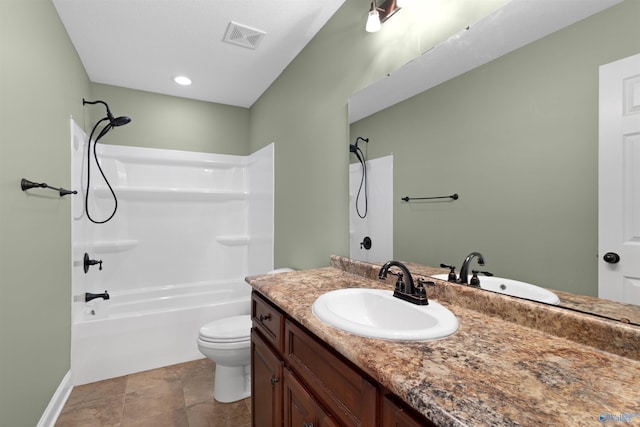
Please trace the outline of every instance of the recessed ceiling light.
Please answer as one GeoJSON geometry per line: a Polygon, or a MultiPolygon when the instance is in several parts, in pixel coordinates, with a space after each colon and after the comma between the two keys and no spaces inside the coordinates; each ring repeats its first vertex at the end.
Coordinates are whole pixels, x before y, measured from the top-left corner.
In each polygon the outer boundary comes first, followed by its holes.
{"type": "Polygon", "coordinates": [[[174,82],[180,85],[184,86],[188,86],[192,84],[192,83],[191,79],[185,76],[180,76],[175,76],[173,79],[174,82]]]}

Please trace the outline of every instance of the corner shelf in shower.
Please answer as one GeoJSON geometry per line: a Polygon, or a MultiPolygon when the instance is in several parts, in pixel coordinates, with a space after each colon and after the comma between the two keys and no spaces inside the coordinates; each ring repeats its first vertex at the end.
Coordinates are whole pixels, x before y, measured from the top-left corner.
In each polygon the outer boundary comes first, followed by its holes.
{"type": "MultiPolygon", "coordinates": [[[[129,200],[162,201],[166,200],[173,201],[207,201],[220,202],[246,199],[248,193],[244,191],[226,190],[196,189],[164,188],[140,187],[113,187],[117,197],[122,199],[129,200]]],[[[92,190],[97,197],[104,198],[111,198],[112,196],[108,188],[104,187],[99,187],[92,190]]]]}
{"type": "Polygon", "coordinates": [[[112,240],[95,241],[89,244],[91,250],[97,253],[112,253],[123,252],[127,250],[131,249],[138,245],[139,241],[131,239],[116,239],[112,240]]]}

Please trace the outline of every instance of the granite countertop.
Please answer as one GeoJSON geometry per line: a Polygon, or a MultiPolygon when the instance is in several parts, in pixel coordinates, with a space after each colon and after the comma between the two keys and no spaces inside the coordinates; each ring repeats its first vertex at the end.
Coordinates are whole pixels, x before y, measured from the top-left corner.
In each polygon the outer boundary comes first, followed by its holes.
{"type": "Polygon", "coordinates": [[[569,308],[587,313],[591,313],[595,314],[625,323],[633,323],[640,327],[640,306],[622,303],[584,295],[579,295],[557,290],[552,290],[560,299],[560,305],[566,308],[569,308]]]}
{"type": "MultiPolygon", "coordinates": [[[[585,295],[579,295],[554,289],[548,289],[559,297],[560,301],[559,306],[581,312],[595,315],[626,323],[632,323],[640,327],[640,306],[636,305],[623,303],[585,295]]],[[[430,276],[448,273],[448,269],[432,267],[413,263],[406,263],[412,273],[425,276],[430,276]]],[[[380,266],[383,264],[375,264],[380,266]]],[[[480,278],[482,282],[482,276],[480,278]]]]}
{"type": "MultiPolygon", "coordinates": [[[[640,382],[640,337],[636,328],[617,324],[613,333],[616,347],[631,347],[619,354],[579,342],[588,340],[589,331],[581,331],[577,342],[536,326],[550,324],[550,330],[562,329],[553,325],[561,314],[557,308],[533,304],[527,309],[526,301],[514,303],[500,294],[470,292],[468,287],[438,282],[428,290],[430,297],[451,310],[458,318],[460,325],[456,333],[444,339],[423,342],[393,341],[361,337],[328,326],[314,316],[311,307],[316,298],[331,290],[350,287],[364,287],[393,290],[392,280],[382,281],[373,278],[375,271],[374,267],[332,256],[332,267],[247,278],[252,287],[277,305],[290,316],[425,416],[440,426],[599,425],[599,414],[640,414],[640,395],[638,389],[640,382]],[[511,314],[504,316],[496,315],[496,307],[507,310],[515,304],[517,312],[525,312],[524,319],[511,314]],[[535,327],[525,326],[529,320],[535,327]]],[[[566,322],[582,329],[592,319],[577,319],[574,312],[566,322]]],[[[596,333],[607,333],[606,325],[594,317],[596,333]]],[[[424,266],[419,273],[427,275],[441,271],[436,269],[430,274],[424,266]]],[[[640,415],[630,423],[640,423],[640,415]]]]}

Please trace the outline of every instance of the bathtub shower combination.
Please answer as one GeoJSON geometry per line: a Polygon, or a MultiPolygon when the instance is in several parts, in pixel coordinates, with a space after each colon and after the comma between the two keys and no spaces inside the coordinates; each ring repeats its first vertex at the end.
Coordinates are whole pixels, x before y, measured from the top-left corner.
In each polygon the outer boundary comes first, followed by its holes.
{"type": "MultiPolygon", "coordinates": [[[[250,309],[250,286],[244,282],[244,277],[273,269],[273,144],[249,156],[236,156],[98,144],[98,155],[103,169],[117,197],[118,208],[113,220],[103,224],[93,224],[86,217],[84,203],[86,179],[87,136],[72,120],[72,186],[79,193],[72,201],[72,238],[73,242],[71,370],[74,386],[186,361],[202,358],[196,342],[200,326],[224,317],[248,314],[250,309]],[[85,293],[109,293],[109,300],[98,298],[86,302],[85,293]],[[103,262],[89,265],[85,274],[85,253],[88,259],[103,262]]],[[[93,163],[91,173],[89,207],[92,217],[99,220],[107,217],[114,209],[114,198],[93,163]]]]}

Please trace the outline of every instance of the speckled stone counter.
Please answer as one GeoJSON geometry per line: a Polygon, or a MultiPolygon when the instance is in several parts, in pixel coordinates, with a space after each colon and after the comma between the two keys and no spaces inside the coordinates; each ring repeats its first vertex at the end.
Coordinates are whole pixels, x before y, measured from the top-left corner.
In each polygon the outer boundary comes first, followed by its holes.
{"type": "Polygon", "coordinates": [[[589,296],[579,295],[557,290],[552,290],[560,299],[560,306],[587,313],[592,313],[619,321],[625,323],[633,323],[640,327],[640,306],[611,301],[589,296]]]}
{"type": "MultiPolygon", "coordinates": [[[[640,326],[640,306],[612,301],[595,297],[582,295],[578,295],[554,289],[549,289],[559,297],[560,301],[559,306],[586,313],[594,314],[624,323],[633,323],[640,326]]],[[[448,273],[447,269],[436,268],[418,264],[406,263],[410,267],[412,272],[421,275],[430,276],[439,274],[448,273]]],[[[344,263],[350,262],[345,259],[344,263]]],[[[337,259],[341,257],[333,257],[337,259]]]]}
{"type": "MultiPolygon", "coordinates": [[[[449,270],[412,263],[406,263],[412,273],[419,276],[426,277],[438,284],[429,291],[438,300],[442,300],[500,318],[523,326],[530,327],[619,355],[640,360],[640,328],[638,324],[632,325],[619,319],[633,318],[637,320],[639,307],[590,297],[574,295],[556,290],[563,306],[546,305],[524,299],[510,297],[496,293],[472,288],[430,278],[435,275],[444,273],[449,270]],[[600,316],[585,315],[596,311],[600,316]]],[[[331,265],[341,270],[376,280],[379,265],[355,261],[344,257],[331,256],[331,265]]]]}
{"type": "MultiPolygon", "coordinates": [[[[612,301],[595,297],[575,294],[553,289],[549,289],[558,296],[560,300],[559,307],[567,308],[584,313],[592,314],[624,323],[632,323],[640,327],[640,306],[612,301]]],[[[343,257],[333,256],[332,261],[336,268],[349,269],[355,274],[362,274],[356,270],[366,270],[370,264],[366,263],[358,263],[343,257]]],[[[410,263],[406,263],[414,274],[425,276],[431,276],[448,273],[448,269],[426,266],[420,264],[410,263]]],[[[373,265],[382,265],[382,263],[373,265]]]]}
{"type": "MultiPolygon", "coordinates": [[[[352,287],[363,287],[393,290],[392,280],[382,281],[374,279],[375,269],[367,264],[354,262],[338,257],[331,257],[331,267],[273,275],[257,276],[246,279],[252,287],[277,305],[290,316],[425,416],[440,426],[507,426],[560,425],[573,426],[600,425],[599,417],[604,411],[611,414],[640,413],[640,361],[556,335],[535,326],[544,326],[545,313],[536,312],[552,310],[551,320],[558,321],[554,308],[531,303],[532,307],[519,322],[496,315],[497,307],[506,307],[512,299],[488,292],[489,298],[473,307],[471,303],[480,293],[468,293],[468,287],[437,282],[428,289],[429,296],[451,310],[458,318],[460,325],[458,331],[445,339],[423,342],[400,342],[360,337],[334,328],[323,323],[312,314],[311,307],[316,298],[331,290],[352,287]],[[528,319],[535,327],[523,326],[528,319]]],[[[628,327],[628,335],[616,339],[640,341],[640,335],[633,333],[638,328],[628,327]]],[[[640,424],[639,416],[629,425],[640,424]]],[[[570,318],[566,322],[573,324],[576,319],[570,318]]]]}

